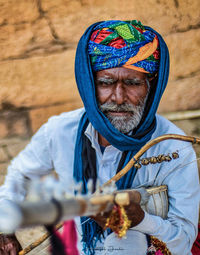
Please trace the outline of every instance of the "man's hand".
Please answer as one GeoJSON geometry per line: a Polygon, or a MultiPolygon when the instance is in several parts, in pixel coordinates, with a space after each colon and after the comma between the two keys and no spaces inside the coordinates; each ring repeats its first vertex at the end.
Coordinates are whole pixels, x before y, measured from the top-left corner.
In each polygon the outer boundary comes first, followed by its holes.
{"type": "Polygon", "coordinates": [[[126,206],[124,207],[126,211],[128,218],[131,222],[131,226],[129,227],[133,227],[137,225],[144,219],[144,215],[145,215],[143,210],[142,209],[140,205],[134,202],[133,202],[128,206],[126,206]]]}
{"type": "MultiPolygon", "coordinates": [[[[129,205],[125,206],[124,207],[125,210],[127,214],[128,218],[131,222],[131,227],[133,227],[137,225],[143,220],[144,216],[144,212],[141,207],[140,205],[140,201],[141,197],[139,192],[135,191],[133,192],[135,193],[129,192],[129,198],[130,202],[129,205]]],[[[91,216],[91,218],[95,220],[102,228],[105,228],[105,226],[107,219],[110,215],[111,212],[112,211],[101,214],[103,213],[100,213],[94,216],[91,216]]]]}
{"type": "Polygon", "coordinates": [[[111,211],[103,213],[100,213],[94,216],[90,216],[91,219],[95,220],[98,224],[98,225],[104,229],[105,229],[105,224],[106,226],[107,219],[110,215],[111,211]]]}
{"type": "Polygon", "coordinates": [[[20,250],[22,249],[20,244],[16,238],[15,235],[6,235],[0,234],[0,255],[17,255],[20,250]]]}

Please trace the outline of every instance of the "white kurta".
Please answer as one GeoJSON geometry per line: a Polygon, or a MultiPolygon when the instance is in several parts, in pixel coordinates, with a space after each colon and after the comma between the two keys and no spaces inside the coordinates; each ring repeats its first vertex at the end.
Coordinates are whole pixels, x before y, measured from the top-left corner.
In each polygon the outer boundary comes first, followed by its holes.
{"type": "MultiPolygon", "coordinates": [[[[152,235],[165,242],[173,255],[187,255],[191,254],[190,250],[197,234],[197,229],[200,195],[198,171],[194,151],[189,143],[172,140],[168,140],[155,145],[146,152],[142,157],[158,156],[156,155],[171,153],[178,150],[179,154],[179,158],[171,161],[153,165],[143,166],[138,171],[134,179],[132,188],[168,185],[169,205],[169,211],[167,219],[164,220],[158,216],[156,216],[145,213],[145,218],[140,224],[128,231],[126,239],[117,239],[114,234],[109,235],[103,244],[97,243],[96,254],[117,254],[121,255],[126,254],[145,254],[147,246],[145,234],[152,235]]],[[[78,124],[85,109],[80,109],[50,118],[48,122],[41,127],[24,150],[13,160],[8,168],[8,173],[6,177],[4,185],[0,187],[0,199],[23,200],[26,193],[24,185],[24,176],[31,178],[48,174],[54,169],[57,173],[61,182],[66,189],[70,188],[73,178],[73,172],[74,154],[78,124]],[[15,183],[18,183],[18,193],[14,191],[15,183]]],[[[110,145],[106,147],[103,155],[98,144],[97,133],[90,123],[85,133],[91,141],[93,147],[96,151],[98,177],[101,184],[106,183],[115,174],[122,152],[110,145]]],[[[174,133],[179,134],[184,134],[180,129],[170,122],[157,114],[157,127],[153,134],[152,139],[164,134],[174,133]]],[[[76,219],[79,236],[79,240],[81,239],[81,231],[80,220],[76,219]]],[[[81,244],[79,241],[79,249],[81,250],[81,244]]]]}

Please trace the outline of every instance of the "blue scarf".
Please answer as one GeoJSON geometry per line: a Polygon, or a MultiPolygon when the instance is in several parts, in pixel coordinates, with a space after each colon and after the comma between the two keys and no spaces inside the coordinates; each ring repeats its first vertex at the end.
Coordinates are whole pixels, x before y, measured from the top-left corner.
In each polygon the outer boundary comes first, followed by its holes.
{"type": "MultiPolygon", "coordinates": [[[[99,110],[96,99],[94,79],[88,51],[88,42],[92,33],[100,22],[99,22],[92,25],[85,31],[78,44],[75,61],[75,75],[77,84],[86,112],[82,117],[79,124],[75,149],[74,168],[74,173],[73,171],[74,179],[78,182],[83,182],[84,192],[85,194],[87,191],[86,184],[86,180],[83,174],[82,159],[82,138],[89,122],[108,142],[121,151],[128,151],[128,153],[124,165],[138,152],[140,148],[146,144],[150,139],[156,127],[155,116],[161,97],[167,84],[169,72],[169,56],[168,49],[164,41],[160,35],[150,27],[144,27],[154,33],[158,36],[160,48],[160,61],[158,75],[158,79],[154,93],[150,95],[152,104],[145,109],[146,114],[133,136],[128,136],[121,133],[113,127],[109,121],[101,111],[99,110]]],[[[95,254],[95,247],[96,243],[100,238],[100,227],[92,220],[82,225],[84,253],[89,254],[95,254]]],[[[136,168],[132,168],[127,174],[116,183],[118,188],[119,189],[124,189],[131,188],[136,172],[136,168]]],[[[82,217],[82,223],[86,218],[82,217]]]]}

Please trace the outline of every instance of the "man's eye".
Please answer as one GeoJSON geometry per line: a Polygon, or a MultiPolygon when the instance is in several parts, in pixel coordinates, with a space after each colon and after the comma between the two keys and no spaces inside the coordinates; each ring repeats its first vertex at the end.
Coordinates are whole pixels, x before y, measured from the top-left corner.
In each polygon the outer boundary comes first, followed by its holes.
{"type": "Polygon", "coordinates": [[[111,80],[106,80],[102,81],[97,81],[97,83],[98,85],[107,86],[114,84],[115,83],[111,80]]]}
{"type": "Polygon", "coordinates": [[[106,85],[112,85],[113,83],[113,81],[107,81],[103,83],[106,85]]]}
{"type": "Polygon", "coordinates": [[[129,80],[125,81],[125,84],[129,86],[140,86],[144,84],[146,82],[143,80],[129,80]]]}

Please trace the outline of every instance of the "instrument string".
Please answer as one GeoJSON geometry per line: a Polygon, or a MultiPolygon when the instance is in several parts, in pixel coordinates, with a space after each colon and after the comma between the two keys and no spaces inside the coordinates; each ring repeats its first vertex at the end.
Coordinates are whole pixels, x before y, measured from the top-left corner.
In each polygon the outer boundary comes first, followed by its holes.
{"type": "MultiPolygon", "coordinates": [[[[77,226],[77,224],[75,224],[77,232],[78,232],[81,237],[82,234],[77,226]]],[[[88,219],[84,221],[80,224],[81,226],[90,220],[90,218],[88,218],[88,219]]]]}

